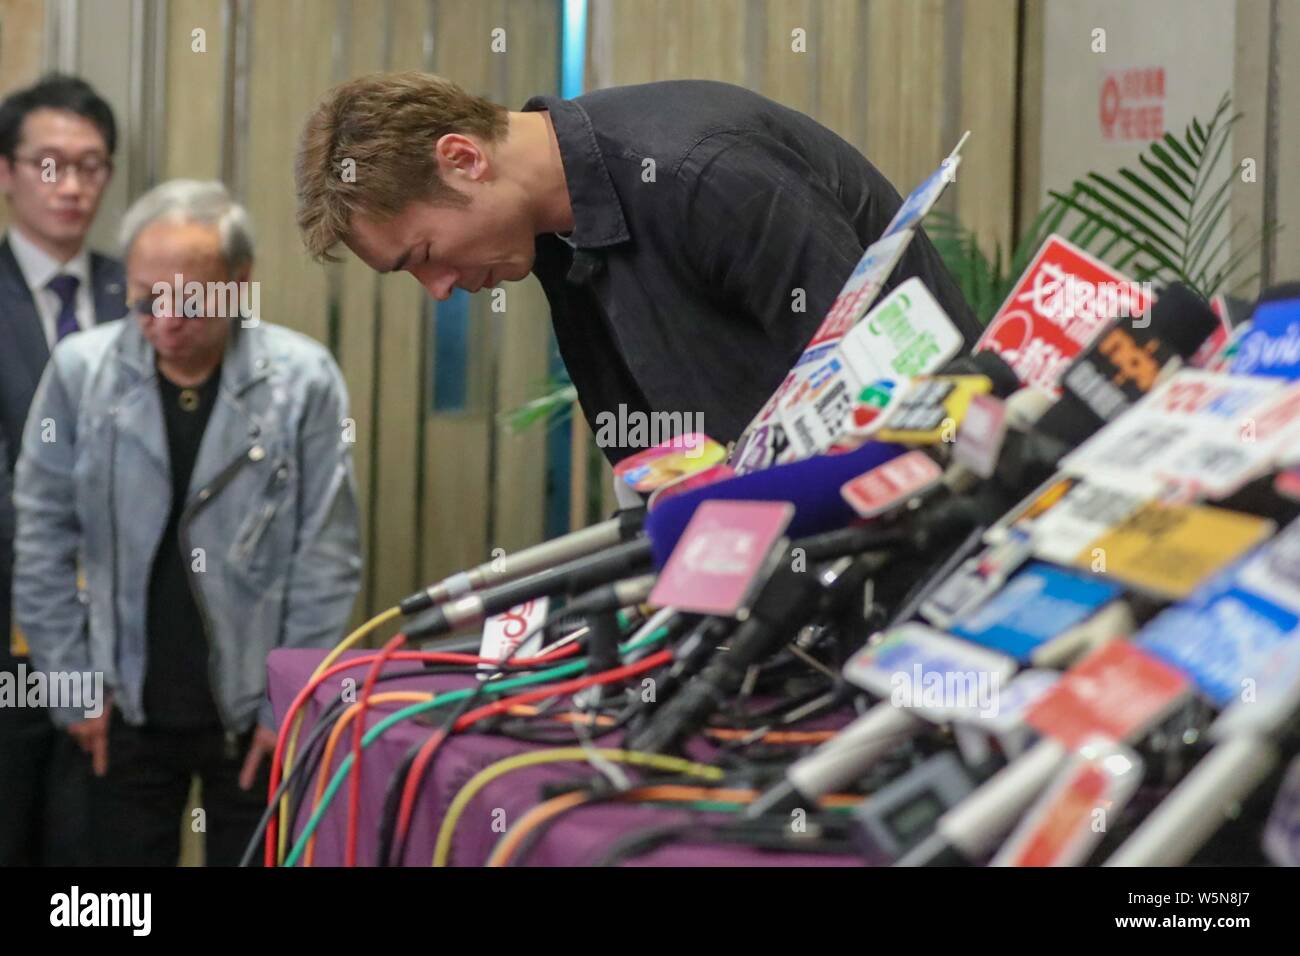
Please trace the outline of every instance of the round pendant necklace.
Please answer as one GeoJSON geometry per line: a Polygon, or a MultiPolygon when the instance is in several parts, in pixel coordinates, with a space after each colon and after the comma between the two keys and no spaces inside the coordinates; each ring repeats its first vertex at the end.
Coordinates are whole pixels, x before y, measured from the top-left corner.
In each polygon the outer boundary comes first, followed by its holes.
{"type": "Polygon", "coordinates": [[[191,413],[197,410],[200,403],[200,398],[199,393],[196,389],[187,387],[180,390],[178,397],[178,403],[181,409],[187,413],[191,413]]]}

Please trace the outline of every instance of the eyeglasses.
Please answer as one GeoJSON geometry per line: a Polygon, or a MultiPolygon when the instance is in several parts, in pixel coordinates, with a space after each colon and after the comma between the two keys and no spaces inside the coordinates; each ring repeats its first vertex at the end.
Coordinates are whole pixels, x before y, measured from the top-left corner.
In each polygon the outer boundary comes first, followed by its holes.
{"type": "MultiPolygon", "coordinates": [[[[189,319],[205,319],[211,317],[208,313],[206,307],[199,307],[195,301],[187,298],[181,301],[178,306],[170,291],[161,295],[146,295],[127,303],[128,313],[150,318],[157,318],[162,310],[162,305],[169,304],[173,306],[169,314],[173,316],[189,319]]],[[[214,313],[215,317],[220,317],[220,313],[214,313]]]]}
{"type": "Polygon", "coordinates": [[[36,170],[43,182],[56,183],[64,180],[69,170],[74,169],[81,180],[90,184],[99,184],[105,180],[113,168],[112,161],[106,157],[95,155],[89,155],[73,161],[55,154],[45,154],[32,156],[15,156],[15,161],[29,166],[36,170]]]}

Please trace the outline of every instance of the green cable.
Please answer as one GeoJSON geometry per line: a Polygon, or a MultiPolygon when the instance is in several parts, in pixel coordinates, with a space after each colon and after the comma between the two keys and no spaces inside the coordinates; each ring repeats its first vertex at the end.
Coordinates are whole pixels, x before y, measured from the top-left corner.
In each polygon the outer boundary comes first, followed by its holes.
{"type": "MultiPolygon", "coordinates": [[[[294,866],[301,855],[336,793],[351,772],[354,756],[349,749],[324,793],[320,804],[312,815],[284,863],[286,867],[294,866]]],[[[362,739],[362,749],[366,748],[384,732],[396,723],[423,712],[461,700],[475,693],[478,688],[466,688],[441,694],[428,701],[415,703],[393,713],[371,728],[362,739]]],[[[586,669],[587,660],[583,658],[545,671],[503,680],[493,680],[483,689],[484,693],[500,694],[515,688],[545,682],[556,677],[566,677],[586,669]]],[[[669,628],[660,627],[643,638],[620,647],[620,652],[624,654],[666,638],[669,628]]]]}

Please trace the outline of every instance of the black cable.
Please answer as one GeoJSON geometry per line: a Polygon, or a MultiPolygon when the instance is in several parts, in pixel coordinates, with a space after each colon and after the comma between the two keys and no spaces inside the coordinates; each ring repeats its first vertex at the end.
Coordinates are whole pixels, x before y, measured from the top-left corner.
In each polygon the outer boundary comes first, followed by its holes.
{"type": "Polygon", "coordinates": [[[850,831],[848,822],[826,820],[818,824],[821,828],[845,835],[840,839],[812,836],[791,838],[787,822],[781,821],[769,832],[747,826],[748,821],[720,824],[708,824],[696,820],[683,824],[659,825],[631,833],[617,840],[591,865],[598,867],[615,866],[656,849],[664,843],[688,840],[740,844],[751,848],[774,852],[838,855],[855,852],[848,835],[850,831]]]}
{"type": "MultiPolygon", "coordinates": [[[[490,681],[510,671],[535,669],[538,665],[512,666],[513,659],[527,641],[527,636],[493,667],[478,670],[481,677],[472,693],[463,698],[434,733],[441,734],[434,744],[426,765],[425,773],[416,781],[412,809],[418,803],[424,782],[432,768],[439,752],[453,733],[455,722],[483,696],[490,681]]],[[[410,761],[403,760],[405,772],[393,774],[386,789],[384,812],[379,825],[380,865],[386,865],[387,861],[395,860],[397,866],[404,859],[410,835],[410,827],[400,840],[396,838],[396,817],[400,808],[400,799],[389,799],[394,787],[400,794],[415,758],[412,754],[410,761]],[[400,778],[402,785],[395,784],[400,778]],[[393,816],[389,820],[390,809],[393,816]]],[[[416,747],[416,752],[428,742],[427,738],[416,747]]],[[[545,666],[553,666],[554,662],[548,662],[545,666]]]]}
{"type": "MultiPolygon", "coordinates": [[[[423,784],[439,752],[448,739],[452,736],[454,724],[483,694],[488,681],[483,679],[472,693],[461,700],[448,713],[443,723],[434,733],[439,735],[431,750],[424,774],[416,782],[412,808],[418,803],[423,784]]],[[[410,827],[400,840],[395,838],[396,815],[391,826],[386,818],[380,821],[380,841],[386,830],[390,833],[388,849],[394,856],[382,855],[379,860],[384,861],[395,858],[397,866],[404,859],[410,835],[410,827]]],[[[390,779],[390,789],[397,778],[405,782],[406,774],[394,774],[390,779]]],[[[400,799],[393,802],[393,811],[395,816],[400,805],[400,799]]],[[[427,743],[427,739],[414,747],[416,753],[427,743]]],[[[399,794],[404,787],[396,787],[399,794]]],[[[409,773],[410,766],[409,762],[405,767],[409,773]]]]}
{"type": "MultiPolygon", "coordinates": [[[[297,783],[299,788],[291,794],[291,807],[286,819],[287,830],[292,834],[303,801],[322,759],[329,730],[350,702],[339,699],[330,704],[317,719],[299,751],[299,758],[281,783],[259,822],[239,865],[248,867],[255,857],[270,821],[287,789],[297,783]]],[[[477,669],[477,664],[448,664],[428,664],[415,669],[381,674],[376,678],[378,683],[409,677],[449,674],[465,674],[468,669],[477,669]]],[[[552,665],[548,664],[510,664],[511,672],[524,672],[552,665]]]]}
{"type": "MultiPolygon", "coordinates": [[[[242,867],[250,865],[263,841],[265,831],[281,800],[292,784],[301,779],[309,780],[315,775],[315,771],[323,754],[323,747],[327,732],[337,718],[337,713],[348,703],[340,699],[326,708],[314,724],[299,752],[299,758],[281,782],[258,824],[238,865],[242,867]],[[314,748],[316,752],[311,773],[304,772],[308,764],[307,756],[314,748]]],[[[377,682],[410,677],[418,677],[433,673],[458,673],[461,665],[446,665],[439,671],[432,671],[426,667],[388,674],[382,674],[377,678],[377,682]]],[[[291,833],[294,822],[291,815],[288,825],[291,833]]]]}
{"type": "Polygon", "coordinates": [[[418,740],[408,750],[391,775],[385,789],[385,795],[380,820],[377,859],[379,866],[392,866],[392,845],[400,802],[401,784],[406,778],[423,742],[418,740]]]}

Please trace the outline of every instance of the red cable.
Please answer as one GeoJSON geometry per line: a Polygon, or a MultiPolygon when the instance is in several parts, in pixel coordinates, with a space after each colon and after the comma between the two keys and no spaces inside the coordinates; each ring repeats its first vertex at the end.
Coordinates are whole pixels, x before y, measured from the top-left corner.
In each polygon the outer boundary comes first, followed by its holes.
{"type": "MultiPolygon", "coordinates": [[[[412,816],[419,781],[423,779],[425,771],[433,755],[448,734],[440,728],[434,731],[421,747],[410,767],[404,784],[398,818],[397,835],[393,844],[397,847],[403,847],[412,816]]],[[[401,865],[400,858],[396,865],[401,865]]]]}
{"type": "Polygon", "coordinates": [[[406,640],[405,634],[399,633],[389,640],[375,659],[366,677],[358,701],[358,711],[355,717],[352,746],[353,763],[350,781],[347,819],[345,865],[350,868],[356,866],[359,820],[360,789],[362,765],[362,741],[365,729],[365,720],[373,687],[386,662],[406,640]]]}
{"type": "Polygon", "coordinates": [[[655,668],[674,659],[672,650],[663,650],[638,662],[592,675],[538,688],[515,696],[499,700],[463,715],[454,726],[454,730],[459,731],[485,717],[504,712],[511,707],[558,695],[566,695],[596,685],[614,682],[655,668]]]}
{"type": "MultiPolygon", "coordinates": [[[[297,713],[325,680],[346,670],[367,665],[374,661],[376,654],[369,654],[338,662],[309,680],[292,701],[279,728],[276,747],[273,755],[268,794],[268,804],[273,803],[280,784],[283,771],[283,760],[290,731],[297,713]]],[[[390,660],[453,664],[500,664],[499,660],[495,660],[472,655],[437,652],[401,651],[391,656],[390,660]]],[[[275,867],[278,829],[278,816],[273,814],[266,830],[264,845],[264,866],[275,867]]],[[[529,665],[552,662],[577,653],[580,646],[575,642],[544,655],[519,660],[514,663],[529,665]]]]}
{"type": "MultiPolygon", "coordinates": [[[[672,650],[663,650],[633,664],[555,684],[544,685],[528,692],[500,700],[462,715],[453,726],[453,733],[464,729],[481,719],[507,710],[514,706],[563,694],[575,693],[587,687],[615,682],[655,668],[672,660],[672,650]]],[[[423,777],[429,757],[435,750],[443,735],[436,730],[425,743],[411,766],[404,785],[398,824],[399,843],[404,839],[410,822],[419,780],[423,777]]]]}

